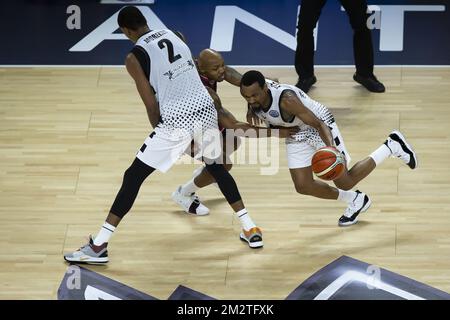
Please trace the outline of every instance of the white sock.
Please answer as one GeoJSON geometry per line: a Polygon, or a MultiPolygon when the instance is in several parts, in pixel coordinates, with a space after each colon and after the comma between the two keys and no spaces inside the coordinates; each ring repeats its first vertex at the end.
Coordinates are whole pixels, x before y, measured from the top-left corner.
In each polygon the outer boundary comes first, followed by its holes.
{"type": "Polygon", "coordinates": [[[238,217],[241,223],[242,228],[247,231],[251,229],[252,228],[256,227],[255,223],[252,220],[246,209],[245,208],[237,212],[236,213],[237,217],[238,217]]]}
{"type": "Polygon", "coordinates": [[[105,222],[97,235],[94,240],[94,245],[98,246],[108,242],[116,228],[112,225],[106,222],[105,222]]]}
{"type": "Polygon", "coordinates": [[[194,182],[195,177],[188,182],[184,185],[182,186],[181,190],[181,194],[187,196],[191,195],[193,193],[200,188],[196,186],[194,182]]]}
{"type": "Polygon", "coordinates": [[[339,189],[338,188],[339,193],[337,201],[338,200],[343,201],[347,203],[349,203],[353,201],[356,198],[357,194],[355,191],[346,191],[339,189]]]}
{"type": "Polygon", "coordinates": [[[382,144],[379,148],[374,151],[370,156],[374,161],[376,165],[377,166],[383,162],[385,160],[391,155],[391,150],[384,144],[382,144]]]}

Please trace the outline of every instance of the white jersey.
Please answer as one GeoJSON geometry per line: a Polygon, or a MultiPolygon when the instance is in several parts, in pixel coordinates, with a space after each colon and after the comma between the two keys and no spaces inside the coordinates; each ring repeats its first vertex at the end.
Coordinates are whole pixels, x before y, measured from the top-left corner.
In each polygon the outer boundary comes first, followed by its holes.
{"type": "Polygon", "coordinates": [[[202,122],[201,127],[213,127],[217,125],[217,114],[211,97],[201,81],[189,48],[178,36],[171,31],[166,29],[153,30],[140,37],[136,43],[135,48],[142,50],[143,49],[150,59],[149,71],[145,69],[146,74],[150,73],[149,80],[156,93],[159,104],[161,118],[162,122],[161,127],[187,129],[191,131],[194,125],[202,122]]]}
{"type": "Polygon", "coordinates": [[[322,120],[329,126],[334,122],[334,117],[326,107],[320,103],[312,99],[301,90],[293,85],[284,84],[280,84],[271,80],[266,80],[267,85],[272,99],[270,107],[266,112],[261,110],[255,113],[259,118],[265,122],[267,126],[273,126],[292,127],[296,126],[300,127],[300,131],[292,138],[285,139],[287,143],[298,142],[307,142],[313,145],[321,146],[323,143],[317,130],[310,126],[305,124],[302,120],[295,116],[293,116],[289,119],[284,119],[279,104],[282,93],[287,90],[290,90],[294,92],[303,104],[303,105],[314,113],[316,117],[322,120]]]}

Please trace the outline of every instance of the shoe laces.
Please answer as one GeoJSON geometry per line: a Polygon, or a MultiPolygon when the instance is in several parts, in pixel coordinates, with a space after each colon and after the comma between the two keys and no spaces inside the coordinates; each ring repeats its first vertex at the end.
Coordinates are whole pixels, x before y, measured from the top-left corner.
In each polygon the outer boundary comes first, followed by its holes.
{"type": "Polygon", "coordinates": [[[350,203],[349,204],[345,211],[344,216],[348,217],[352,216],[355,211],[356,207],[356,202],[361,194],[358,193],[354,200],[350,203]]]}
{"type": "Polygon", "coordinates": [[[344,215],[344,216],[349,217],[351,217],[353,213],[353,209],[351,209],[352,204],[350,204],[346,209],[344,215]]]}
{"type": "Polygon", "coordinates": [[[392,153],[393,156],[403,160],[403,161],[407,162],[409,159],[408,154],[402,150],[401,145],[393,139],[389,138],[388,140],[389,148],[391,149],[392,153]]]}
{"type": "Polygon", "coordinates": [[[90,241],[92,237],[93,236],[88,236],[90,237],[84,237],[84,238],[87,243],[79,248],[77,251],[81,251],[86,248],[89,247],[90,247],[90,241]]]}
{"type": "Polygon", "coordinates": [[[200,203],[199,197],[194,193],[192,193],[190,197],[193,202],[200,203]]]}
{"type": "Polygon", "coordinates": [[[396,157],[401,159],[406,162],[408,162],[408,160],[409,160],[407,155],[406,154],[402,154],[400,155],[396,155],[396,157]]]}

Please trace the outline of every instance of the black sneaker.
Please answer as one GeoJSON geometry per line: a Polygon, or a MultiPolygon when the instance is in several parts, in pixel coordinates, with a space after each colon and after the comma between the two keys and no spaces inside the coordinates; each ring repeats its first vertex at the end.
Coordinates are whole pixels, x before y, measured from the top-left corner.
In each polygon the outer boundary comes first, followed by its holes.
{"type": "Polygon", "coordinates": [[[338,226],[348,226],[354,224],[358,221],[357,218],[360,213],[367,211],[371,204],[371,200],[366,194],[356,190],[357,194],[355,198],[348,206],[344,214],[340,218],[338,222],[338,226]]]}
{"type": "Polygon", "coordinates": [[[364,77],[356,73],[355,73],[353,77],[354,80],[359,83],[363,86],[368,90],[372,92],[380,93],[385,92],[385,88],[383,84],[373,75],[368,77],[364,77]]]}
{"type": "Polygon", "coordinates": [[[416,154],[413,149],[408,143],[402,133],[398,131],[393,131],[385,142],[384,144],[391,150],[392,156],[396,157],[400,159],[412,169],[417,168],[418,164],[418,159],[416,154]]]}
{"type": "Polygon", "coordinates": [[[313,76],[308,78],[302,79],[299,78],[299,79],[295,86],[302,90],[302,91],[306,93],[310,90],[311,86],[317,82],[317,80],[315,76],[313,74],[313,76]]]}

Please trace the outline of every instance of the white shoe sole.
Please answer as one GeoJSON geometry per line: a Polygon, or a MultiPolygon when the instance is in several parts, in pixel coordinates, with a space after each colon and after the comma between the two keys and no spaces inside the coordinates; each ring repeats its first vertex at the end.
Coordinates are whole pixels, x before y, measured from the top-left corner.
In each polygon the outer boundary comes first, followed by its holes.
{"type": "Polygon", "coordinates": [[[108,257],[90,257],[85,255],[77,258],[67,258],[65,255],[64,258],[67,262],[74,263],[96,264],[103,264],[108,263],[109,260],[108,257]]]}
{"type": "Polygon", "coordinates": [[[241,240],[247,243],[249,246],[250,247],[254,249],[263,247],[263,241],[251,242],[248,241],[246,237],[245,237],[243,233],[241,233],[240,236],[240,240],[241,240]]]}
{"type": "Polygon", "coordinates": [[[342,223],[340,222],[337,224],[340,226],[349,226],[357,223],[359,218],[360,214],[365,212],[369,209],[371,205],[371,201],[370,197],[368,197],[369,201],[366,204],[361,210],[356,218],[352,221],[342,223]]]}
{"type": "Polygon", "coordinates": [[[417,169],[419,164],[418,161],[418,159],[414,150],[409,144],[406,139],[400,131],[395,130],[391,132],[391,134],[393,133],[400,137],[400,139],[402,139],[408,149],[412,152],[414,160],[415,160],[416,165],[414,169],[417,169]]]}

